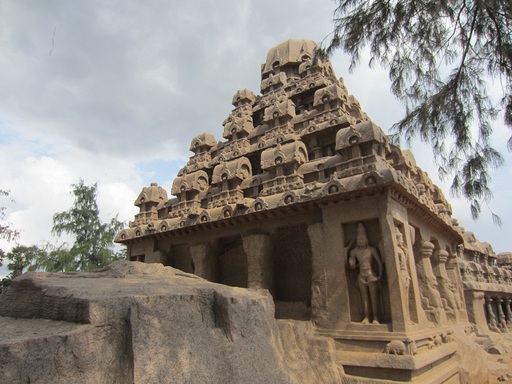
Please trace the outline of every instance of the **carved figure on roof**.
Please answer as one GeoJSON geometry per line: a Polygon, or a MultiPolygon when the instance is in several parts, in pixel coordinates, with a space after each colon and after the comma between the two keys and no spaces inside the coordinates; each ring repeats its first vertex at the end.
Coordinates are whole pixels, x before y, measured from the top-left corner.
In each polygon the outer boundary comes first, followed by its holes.
{"type": "Polygon", "coordinates": [[[356,247],[350,251],[350,255],[348,260],[349,266],[352,270],[359,266],[359,272],[357,282],[360,292],[363,309],[364,317],[362,321],[363,324],[368,324],[370,317],[370,303],[372,308],[373,318],[372,324],[379,324],[378,315],[379,291],[378,283],[382,275],[382,262],[375,248],[369,246],[365,228],[363,224],[359,222],[356,241],[356,247]],[[374,258],[378,265],[378,275],[372,269],[372,262],[374,258]]]}

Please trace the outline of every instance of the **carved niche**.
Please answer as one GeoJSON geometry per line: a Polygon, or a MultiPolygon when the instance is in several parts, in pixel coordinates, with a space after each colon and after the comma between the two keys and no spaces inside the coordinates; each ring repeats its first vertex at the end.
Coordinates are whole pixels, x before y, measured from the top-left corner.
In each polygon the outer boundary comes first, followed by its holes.
{"type": "Polygon", "coordinates": [[[350,321],[366,324],[390,323],[390,310],[389,293],[385,268],[382,257],[381,234],[378,219],[362,222],[344,224],[343,229],[345,244],[343,251],[345,259],[345,264],[350,307],[350,321]]]}

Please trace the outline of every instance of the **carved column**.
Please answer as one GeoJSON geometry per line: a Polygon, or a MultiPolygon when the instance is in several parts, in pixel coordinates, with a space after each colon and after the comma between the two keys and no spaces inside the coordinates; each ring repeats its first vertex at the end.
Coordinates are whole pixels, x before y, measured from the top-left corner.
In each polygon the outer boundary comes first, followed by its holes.
{"type": "MultiPolygon", "coordinates": [[[[412,320],[418,321],[416,304],[420,301],[416,299],[416,293],[414,289],[415,282],[412,282],[410,265],[414,263],[409,253],[409,248],[406,243],[407,237],[404,237],[403,226],[397,226],[392,216],[387,214],[385,225],[381,225],[382,240],[379,248],[383,262],[386,266],[386,284],[389,288],[391,297],[390,304],[391,319],[394,331],[403,332],[407,331],[414,323],[412,320]]],[[[382,289],[386,288],[382,284],[382,289]]]]}
{"type": "Polygon", "coordinates": [[[312,283],[311,302],[312,320],[316,326],[327,326],[328,295],[327,286],[327,271],[326,271],[324,250],[325,244],[323,225],[322,223],[315,223],[308,225],[307,230],[311,246],[312,254],[312,283]]]}
{"type": "Polygon", "coordinates": [[[420,286],[420,290],[422,298],[422,306],[430,320],[436,323],[440,323],[446,321],[446,316],[443,308],[440,294],[437,288],[437,280],[433,272],[430,258],[433,255],[434,245],[427,241],[422,241],[418,250],[420,260],[418,260],[417,266],[417,270],[420,286]]]}
{"type": "Polygon", "coordinates": [[[505,307],[505,311],[506,321],[507,325],[512,325],[512,317],[511,304],[511,300],[510,298],[506,298],[504,299],[505,307]]]}
{"type": "Polygon", "coordinates": [[[273,278],[270,253],[271,245],[269,234],[250,234],[248,235],[242,236],[244,250],[247,256],[248,274],[248,288],[263,288],[272,290],[273,284],[273,278]]]}
{"type": "Polygon", "coordinates": [[[476,325],[477,329],[477,333],[484,334],[488,332],[488,317],[486,314],[486,301],[483,292],[472,289],[468,289],[464,291],[467,307],[467,311],[468,321],[476,325]]]}
{"type": "Polygon", "coordinates": [[[496,332],[499,332],[497,322],[492,303],[492,298],[488,297],[485,298],[486,304],[486,308],[487,318],[489,330],[496,332]]]}
{"type": "Polygon", "coordinates": [[[465,313],[465,306],[463,298],[463,291],[462,278],[459,271],[456,255],[450,254],[446,263],[446,270],[448,278],[453,288],[453,291],[456,303],[458,309],[461,313],[465,313]]]}
{"type": "Polygon", "coordinates": [[[312,148],[312,151],[314,155],[314,159],[317,159],[322,157],[322,148],[318,146],[312,148]]]}
{"type": "Polygon", "coordinates": [[[209,243],[201,243],[197,244],[191,245],[189,249],[192,260],[194,264],[194,274],[210,281],[214,281],[215,273],[215,268],[214,259],[211,246],[209,243]]]}
{"type": "Polygon", "coordinates": [[[145,245],[145,253],[144,262],[149,263],[160,263],[165,264],[167,254],[165,253],[167,252],[157,249],[156,250],[155,242],[153,239],[149,239],[145,245]]]}
{"type": "Polygon", "coordinates": [[[448,307],[449,307],[448,311],[453,314],[454,318],[458,318],[458,308],[451,283],[450,279],[448,277],[446,269],[446,262],[448,258],[449,254],[446,250],[438,250],[435,254],[435,266],[433,270],[437,279],[439,292],[441,295],[441,297],[445,299],[448,307]]]}
{"type": "Polygon", "coordinates": [[[500,296],[494,300],[496,303],[497,310],[498,316],[498,325],[500,329],[502,332],[506,332],[506,321],[505,314],[504,314],[502,306],[503,300],[500,296]]]}

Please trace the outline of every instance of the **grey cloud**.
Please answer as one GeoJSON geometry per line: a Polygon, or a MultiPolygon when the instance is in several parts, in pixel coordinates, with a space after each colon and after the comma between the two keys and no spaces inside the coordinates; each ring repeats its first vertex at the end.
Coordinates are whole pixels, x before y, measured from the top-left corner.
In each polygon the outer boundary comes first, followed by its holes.
{"type": "MultiPolygon", "coordinates": [[[[77,2],[55,1],[45,2],[45,6],[33,1],[7,2],[5,20],[16,20],[16,24],[3,28],[4,46],[12,60],[0,60],[0,71],[11,74],[2,80],[0,94],[7,102],[1,109],[5,117],[11,113],[32,119],[41,134],[63,135],[75,145],[91,151],[147,156],[153,152],[165,154],[165,147],[173,142],[186,149],[193,135],[209,130],[220,139],[221,123],[230,110],[231,97],[237,89],[246,87],[259,92],[259,64],[263,62],[268,48],[290,37],[310,37],[289,35],[298,33],[285,26],[302,19],[307,26],[308,18],[303,15],[311,5],[307,2],[296,2],[292,8],[287,4],[230,0],[217,2],[119,1],[107,2],[99,1],[77,2]]],[[[304,35],[308,32],[304,25],[298,28],[304,35]]],[[[328,31],[329,25],[315,29],[328,31]]],[[[179,156],[188,155],[184,150],[179,156]]]]}
{"type": "MultiPolygon", "coordinates": [[[[22,152],[41,151],[49,156],[77,149],[93,155],[108,154],[133,164],[161,159],[165,161],[187,158],[189,143],[193,136],[207,130],[221,140],[222,122],[231,110],[231,98],[238,89],[247,88],[258,94],[260,67],[269,48],[289,38],[323,39],[332,29],[331,19],[335,4],[331,1],[291,0],[287,1],[251,0],[186,1],[150,0],[74,1],[58,0],[4,0],[0,7],[0,127],[0,145],[9,140],[21,140],[22,152]]],[[[364,62],[352,75],[348,74],[347,61],[339,53],[334,60],[336,74],[344,78],[350,93],[355,95],[371,118],[385,130],[401,116],[401,109],[393,99],[385,82],[367,74],[364,62]]]]}

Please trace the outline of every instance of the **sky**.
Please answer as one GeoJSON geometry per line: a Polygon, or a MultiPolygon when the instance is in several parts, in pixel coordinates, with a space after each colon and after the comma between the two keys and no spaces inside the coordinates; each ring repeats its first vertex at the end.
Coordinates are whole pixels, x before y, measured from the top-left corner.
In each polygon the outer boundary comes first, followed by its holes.
{"type": "MultiPolygon", "coordinates": [[[[231,100],[237,90],[245,88],[259,94],[260,68],[269,49],[290,38],[300,38],[321,41],[332,31],[332,19],[335,3],[331,0],[218,0],[214,1],[200,0],[97,0],[79,1],[57,0],[2,0],[0,4],[0,189],[8,190],[13,201],[3,198],[0,205],[7,208],[4,222],[21,231],[18,241],[23,245],[64,241],[51,237],[52,214],[69,209],[73,202],[70,186],[81,178],[88,184],[98,183],[98,201],[104,221],[117,214],[119,219],[127,223],[137,211],[133,204],[141,188],[155,181],[170,193],[172,180],[191,154],[188,149],[193,137],[204,132],[212,133],[218,141],[222,139],[222,122],[232,110],[231,100]]],[[[512,155],[506,151],[506,142],[510,134],[499,119],[495,124],[494,146],[505,156],[506,165],[493,174],[494,199],[484,208],[480,219],[473,222],[467,201],[450,197],[448,180],[440,182],[429,147],[418,142],[411,145],[417,162],[445,192],[460,223],[482,241],[490,242],[496,252],[512,251],[512,205],[508,202],[512,194],[512,155]],[[500,215],[504,225],[498,227],[492,223],[491,210],[500,215]]],[[[391,94],[387,72],[382,68],[370,69],[365,61],[350,74],[348,67],[349,57],[338,51],[331,59],[337,77],[343,77],[349,92],[357,98],[371,119],[386,132],[403,116],[404,108],[391,94]]],[[[0,246],[6,251],[13,245],[3,242],[0,246]]]]}

